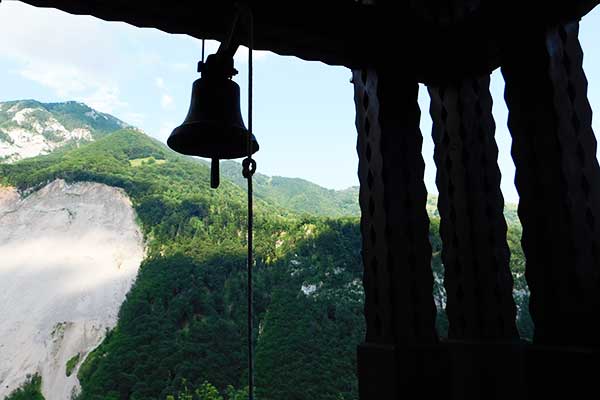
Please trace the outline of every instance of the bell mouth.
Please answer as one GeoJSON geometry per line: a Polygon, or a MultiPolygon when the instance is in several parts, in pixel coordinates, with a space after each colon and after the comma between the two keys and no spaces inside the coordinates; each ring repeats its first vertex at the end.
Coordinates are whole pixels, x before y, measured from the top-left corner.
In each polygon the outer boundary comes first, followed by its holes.
{"type": "MultiPolygon", "coordinates": [[[[247,146],[248,131],[245,127],[235,126],[223,127],[221,123],[210,121],[185,123],[175,129],[168,139],[167,144],[170,148],[179,153],[192,156],[196,156],[214,159],[234,159],[244,157],[248,155],[247,146]]],[[[259,150],[259,145],[253,134],[251,138],[252,155],[259,150]]]]}

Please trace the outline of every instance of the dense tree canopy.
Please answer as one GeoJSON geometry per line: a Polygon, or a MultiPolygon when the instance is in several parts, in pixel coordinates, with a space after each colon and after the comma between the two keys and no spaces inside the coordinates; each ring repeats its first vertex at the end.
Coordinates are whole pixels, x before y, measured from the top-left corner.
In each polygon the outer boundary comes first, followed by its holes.
{"type": "MultiPolygon", "coordinates": [[[[225,179],[218,190],[209,190],[209,171],[203,163],[174,154],[161,144],[134,130],[122,130],[75,149],[65,149],[49,155],[0,166],[1,183],[14,185],[26,193],[58,178],[68,181],[94,181],[124,189],[131,198],[144,233],[148,252],[134,285],[121,308],[118,323],[101,345],[86,358],[78,372],[82,387],[81,399],[140,399],[240,400],[245,397],[247,355],[245,343],[246,329],[245,248],[246,243],[245,192],[241,187],[225,179]]],[[[356,365],[356,346],[364,336],[362,273],[358,216],[332,219],[286,209],[286,198],[301,199],[303,181],[292,180],[292,187],[274,190],[275,182],[262,182],[264,193],[255,204],[255,292],[256,390],[258,400],[348,400],[357,398],[356,365]]],[[[443,312],[444,296],[438,216],[431,212],[432,267],[436,278],[434,291],[439,309],[438,326],[441,333],[447,331],[447,321],[443,312]]],[[[520,228],[511,225],[508,238],[513,254],[512,265],[518,291],[522,289],[526,300],[523,256],[519,246],[520,228]]],[[[518,322],[525,335],[530,334],[531,324],[522,304],[518,322]]],[[[328,208],[347,203],[343,195],[334,202],[324,203],[328,208]]],[[[349,205],[334,215],[346,215],[353,207],[349,205]]],[[[321,194],[325,193],[311,187],[304,192],[321,194]]]]}

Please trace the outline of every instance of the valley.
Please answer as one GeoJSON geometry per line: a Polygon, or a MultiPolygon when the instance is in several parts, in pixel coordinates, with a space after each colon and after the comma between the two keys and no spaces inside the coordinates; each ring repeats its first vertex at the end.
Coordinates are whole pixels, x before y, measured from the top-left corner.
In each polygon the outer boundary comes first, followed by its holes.
{"type": "MultiPolygon", "coordinates": [[[[80,399],[156,399],[177,398],[243,400],[247,359],[245,348],[246,324],[245,271],[245,191],[238,163],[223,162],[221,188],[209,189],[209,170],[205,162],[177,155],[139,130],[120,128],[77,145],[67,144],[45,154],[0,164],[0,179],[6,199],[0,206],[9,211],[22,202],[32,201],[49,191],[108,190],[129,204],[135,215],[118,221],[133,220],[143,246],[122,253],[138,276],[126,296],[111,296],[118,314],[102,328],[109,328],[87,345],[58,358],[56,371],[66,377],[66,364],[77,352],[85,353],[70,377],[80,399]],[[200,397],[216,391],[218,397],[200,397]]],[[[356,346],[364,337],[361,246],[357,187],[334,192],[304,180],[256,175],[255,291],[256,393],[260,400],[296,399],[345,400],[357,399],[356,346]]],[[[521,336],[531,337],[532,327],[527,308],[528,293],[524,277],[524,257],[519,243],[521,232],[514,205],[505,210],[521,336]]],[[[428,197],[435,301],[438,308],[438,332],[443,336],[447,331],[439,223],[435,196],[428,197]]],[[[84,201],[79,198],[75,220],[91,230],[103,225],[89,217],[113,207],[97,194],[84,201]]],[[[42,256],[31,261],[38,270],[23,283],[20,293],[37,292],[47,285],[41,278],[51,264],[42,256]]],[[[40,374],[42,391],[47,400],[66,399],[63,393],[47,390],[47,382],[55,382],[41,364],[33,362],[20,373],[24,383],[26,374],[40,374]]],[[[106,238],[78,252],[88,257],[107,256],[120,247],[106,238]]],[[[13,239],[32,230],[23,218],[7,232],[13,239]]],[[[0,321],[0,344],[8,343],[3,331],[16,325],[0,321]]],[[[56,226],[69,226],[69,211],[56,218],[56,226]]],[[[125,228],[116,222],[109,232],[134,232],[132,225],[125,228]]],[[[86,260],[74,261],[76,272],[92,265],[86,260]]],[[[5,369],[0,363],[0,381],[5,385],[5,369]]],[[[37,218],[39,228],[46,232],[47,223],[37,218]]],[[[71,243],[54,247],[75,251],[71,243]]],[[[77,321],[71,315],[61,318],[68,323],[77,321]]],[[[15,378],[9,382],[11,391],[19,383],[15,378]]],[[[22,241],[5,242],[13,249],[22,241]]],[[[2,259],[12,250],[5,249],[0,252],[2,259]]],[[[9,353],[0,346],[0,358],[9,353]]],[[[85,112],[79,126],[86,126],[85,112]]],[[[116,290],[112,283],[103,290],[116,290]]],[[[55,295],[61,300],[66,292],[55,295]]]]}

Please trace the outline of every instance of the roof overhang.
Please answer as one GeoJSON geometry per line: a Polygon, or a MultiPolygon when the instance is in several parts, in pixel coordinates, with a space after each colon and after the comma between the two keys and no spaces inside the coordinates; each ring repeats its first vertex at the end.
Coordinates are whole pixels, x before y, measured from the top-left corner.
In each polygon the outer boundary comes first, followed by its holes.
{"type": "MultiPolygon", "coordinates": [[[[307,60],[316,60],[333,65],[342,65],[353,68],[383,63],[404,70],[413,71],[420,81],[431,82],[495,69],[500,63],[503,44],[518,32],[580,18],[592,9],[600,0],[558,0],[554,1],[490,0],[458,0],[450,1],[428,0],[314,0],[294,1],[246,0],[253,11],[255,23],[255,48],[283,55],[292,55],[307,60]]],[[[138,27],[151,27],[170,33],[185,34],[201,39],[226,40],[235,11],[234,0],[209,1],[195,0],[169,1],[165,0],[22,0],[34,6],[56,8],[72,14],[89,15],[108,21],[122,21],[138,27]]],[[[243,23],[240,27],[240,44],[247,44],[243,23]]]]}

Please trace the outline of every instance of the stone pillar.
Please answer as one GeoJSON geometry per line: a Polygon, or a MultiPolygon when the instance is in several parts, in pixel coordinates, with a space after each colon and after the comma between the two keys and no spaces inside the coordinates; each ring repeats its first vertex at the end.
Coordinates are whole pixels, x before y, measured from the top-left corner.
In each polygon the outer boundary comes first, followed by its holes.
{"type": "Polygon", "coordinates": [[[421,153],[422,139],[419,127],[420,113],[417,102],[418,86],[416,81],[391,70],[370,69],[353,71],[358,138],[361,220],[363,243],[364,282],[367,331],[365,343],[358,347],[358,367],[360,396],[361,400],[386,399],[397,399],[401,394],[420,393],[422,398],[434,398],[435,386],[430,383],[439,377],[435,325],[436,311],[432,293],[431,248],[428,237],[429,222],[426,210],[427,192],[423,181],[424,165],[421,153]]]}
{"type": "Polygon", "coordinates": [[[587,98],[587,82],[582,67],[583,54],[578,39],[578,23],[572,23],[520,37],[512,43],[502,68],[506,83],[505,96],[509,109],[509,126],[513,139],[512,155],[516,166],[516,185],[520,195],[519,214],[523,227],[522,245],[527,262],[526,275],[531,293],[530,308],[535,327],[534,341],[539,344],[593,346],[599,346],[600,317],[600,170],[596,156],[596,141],[591,126],[592,114],[587,98]]]}
{"type": "Polygon", "coordinates": [[[587,98],[587,82],[582,67],[583,54],[578,39],[578,22],[548,28],[522,33],[507,45],[502,70],[506,82],[505,98],[509,108],[509,126],[513,139],[512,155],[516,166],[516,185],[520,195],[519,214],[523,227],[522,245],[526,259],[526,276],[531,293],[530,310],[535,325],[534,344],[527,356],[527,377],[533,398],[583,398],[597,391],[595,372],[600,361],[600,231],[600,170],[596,156],[596,141],[591,126],[592,114],[587,98]]]}
{"type": "Polygon", "coordinates": [[[442,258],[444,264],[450,346],[454,386],[454,399],[496,399],[513,398],[519,383],[518,349],[513,345],[519,340],[516,325],[516,310],[512,294],[513,281],[509,266],[510,254],[506,238],[507,227],[503,214],[504,202],[500,187],[500,173],[497,163],[498,151],[494,137],[495,126],[492,114],[492,101],[489,89],[489,76],[429,87],[433,125],[434,157],[437,168],[436,180],[439,192],[440,233],[443,245],[442,258]]]}

